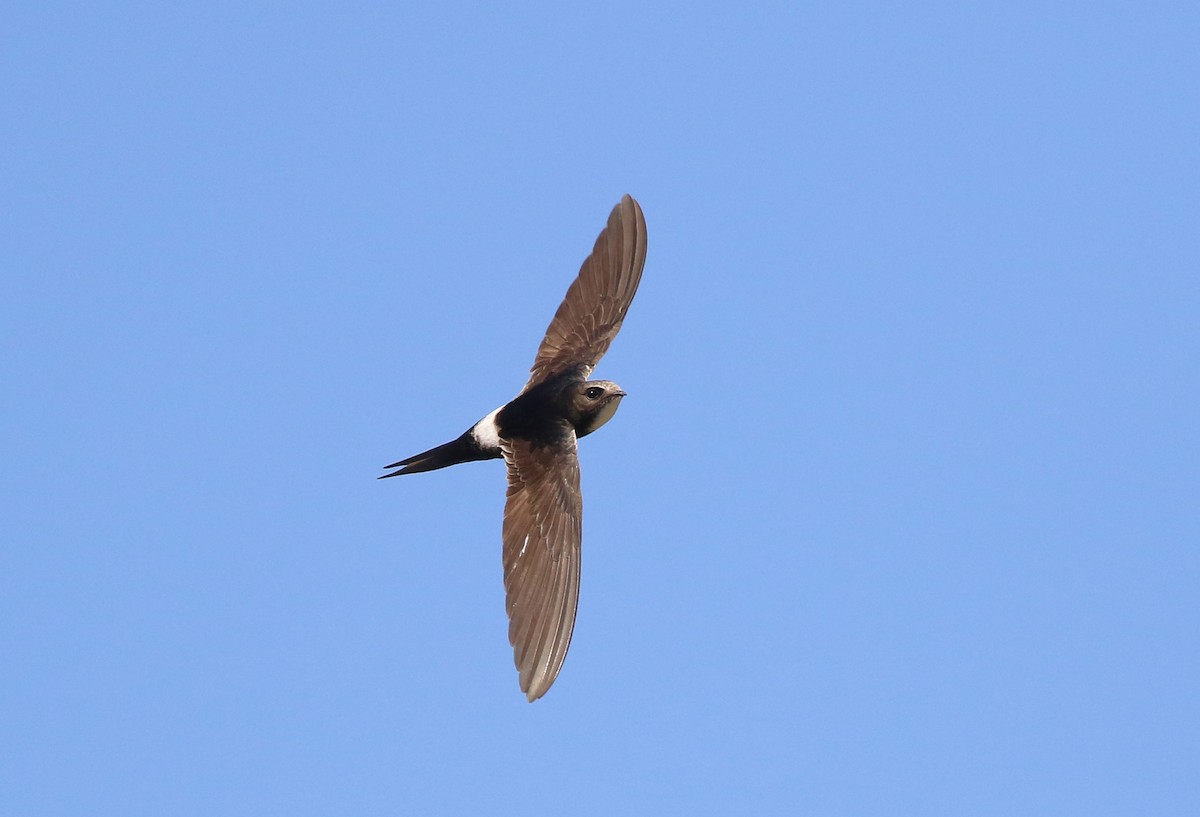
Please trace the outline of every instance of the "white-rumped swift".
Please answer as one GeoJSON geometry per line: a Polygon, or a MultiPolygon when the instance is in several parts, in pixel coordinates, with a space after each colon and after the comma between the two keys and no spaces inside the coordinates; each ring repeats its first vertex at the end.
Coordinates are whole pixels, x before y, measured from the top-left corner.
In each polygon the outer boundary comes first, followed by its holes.
{"type": "Polygon", "coordinates": [[[399,469],[380,478],[433,470],[460,463],[502,457],[506,462],[508,483],[502,531],[504,576],[509,631],[521,688],[530,702],[544,695],[557,677],[568,650],[577,611],[580,575],[582,499],[576,441],[611,420],[626,392],[610,380],[586,380],[618,332],[638,286],[646,257],[647,231],[640,205],[626,194],[616,206],[552,320],[537,351],[529,380],[517,397],[488,414],[455,440],[385,467],[399,469]]]}

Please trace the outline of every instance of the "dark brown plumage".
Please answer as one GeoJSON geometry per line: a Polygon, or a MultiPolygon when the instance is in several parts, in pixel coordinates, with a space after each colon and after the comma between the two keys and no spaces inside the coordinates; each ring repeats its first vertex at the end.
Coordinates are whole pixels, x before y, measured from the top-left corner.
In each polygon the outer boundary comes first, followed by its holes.
{"type": "Polygon", "coordinates": [[[569,288],[551,323],[539,348],[525,390],[572,366],[582,365],[581,378],[586,378],[606,351],[619,330],[640,282],[647,250],[647,231],[641,208],[635,200],[626,194],[611,213],[606,227],[597,238],[592,253],[584,262],[576,279],[569,288]]]}
{"type": "MultiPolygon", "coordinates": [[[[540,446],[521,439],[501,440],[509,480],[503,530],[504,566],[509,633],[522,690],[531,702],[542,696],[558,675],[569,647],[576,616],[579,590],[582,524],[582,499],[575,431],[569,424],[563,424],[561,437],[540,446]]],[[[627,194],[617,205],[552,320],[537,353],[525,391],[564,373],[572,373],[571,380],[581,383],[586,380],[618,332],[641,279],[647,248],[646,226],[640,206],[627,194]]]]}
{"type": "Polygon", "coordinates": [[[508,485],[502,535],[504,574],[510,640],[523,691],[531,702],[542,696],[557,678],[569,647],[578,605],[582,525],[582,501],[576,441],[610,420],[625,394],[615,382],[586,380],[615,337],[637,289],[646,257],[647,233],[639,204],[626,194],[616,206],[546,331],[523,391],[509,403],[486,416],[456,440],[388,466],[400,468],[386,477],[425,471],[467,461],[503,457],[507,465],[508,485]]]}

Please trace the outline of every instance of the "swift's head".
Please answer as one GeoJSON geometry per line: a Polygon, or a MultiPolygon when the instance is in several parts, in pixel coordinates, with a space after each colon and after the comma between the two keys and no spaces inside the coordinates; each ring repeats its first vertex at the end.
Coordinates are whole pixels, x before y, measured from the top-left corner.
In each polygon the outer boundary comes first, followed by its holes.
{"type": "Polygon", "coordinates": [[[571,418],[576,430],[576,436],[581,437],[594,431],[606,423],[615,414],[622,398],[627,394],[617,384],[611,381],[598,380],[578,383],[572,386],[570,397],[571,418]]]}

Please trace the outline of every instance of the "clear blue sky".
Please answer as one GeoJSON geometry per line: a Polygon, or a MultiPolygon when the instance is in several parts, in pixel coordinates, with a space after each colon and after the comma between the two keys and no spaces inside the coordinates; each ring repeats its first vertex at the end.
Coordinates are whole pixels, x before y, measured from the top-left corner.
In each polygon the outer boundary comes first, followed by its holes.
{"type": "Polygon", "coordinates": [[[0,210],[2,425],[0,602],[0,813],[7,815],[380,815],[415,814],[1198,815],[1200,806],[1200,13],[1194,3],[587,4],[205,3],[13,3],[4,13],[0,210]],[[495,461],[378,483],[379,466],[451,438],[520,389],[544,329],[613,204],[627,191],[642,202],[651,238],[644,280],[621,335],[597,371],[630,392],[615,420],[580,446],[586,506],[581,610],[571,652],[555,688],[531,706],[519,692],[506,637],[500,555],[504,468],[495,461]]]}

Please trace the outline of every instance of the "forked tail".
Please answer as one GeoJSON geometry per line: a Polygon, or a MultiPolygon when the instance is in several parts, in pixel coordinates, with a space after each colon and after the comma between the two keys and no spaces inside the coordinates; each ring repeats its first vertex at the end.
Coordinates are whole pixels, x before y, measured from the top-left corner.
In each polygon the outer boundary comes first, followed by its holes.
{"type": "Polygon", "coordinates": [[[386,469],[397,468],[398,470],[382,475],[379,479],[434,470],[465,462],[494,458],[499,455],[484,452],[468,431],[453,441],[443,444],[424,452],[385,466],[386,469]]]}

